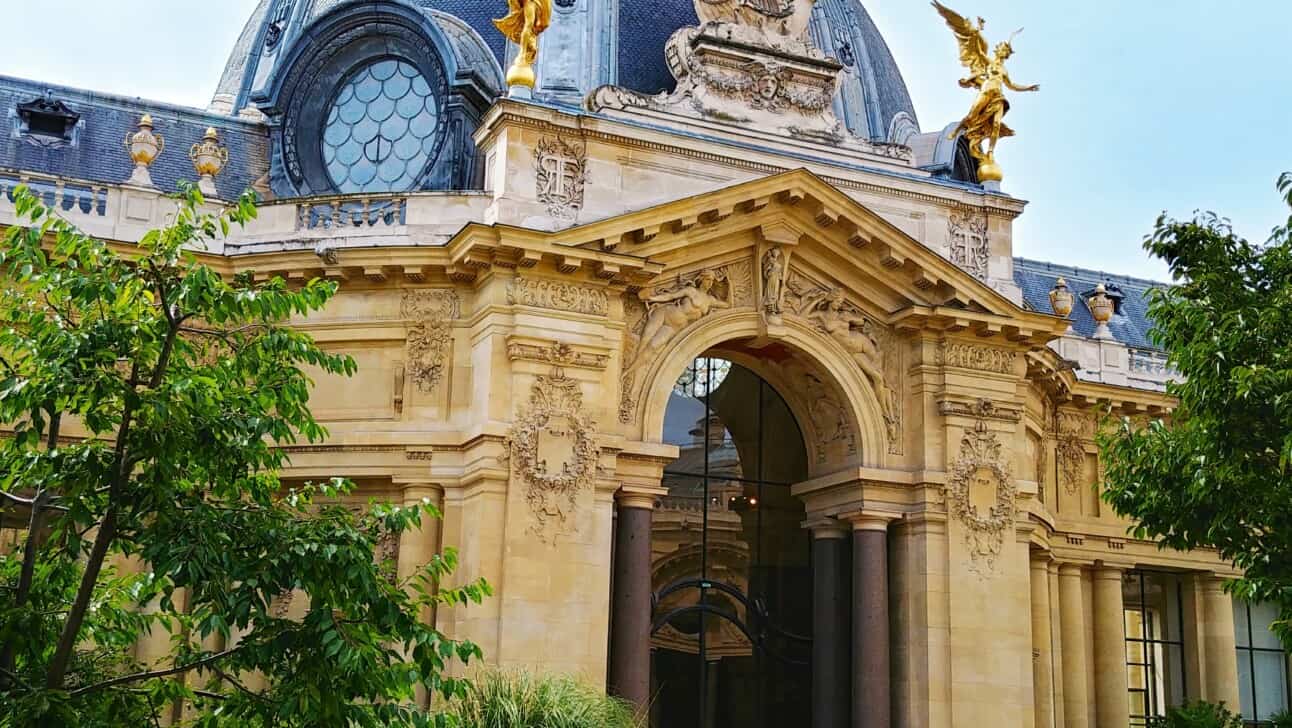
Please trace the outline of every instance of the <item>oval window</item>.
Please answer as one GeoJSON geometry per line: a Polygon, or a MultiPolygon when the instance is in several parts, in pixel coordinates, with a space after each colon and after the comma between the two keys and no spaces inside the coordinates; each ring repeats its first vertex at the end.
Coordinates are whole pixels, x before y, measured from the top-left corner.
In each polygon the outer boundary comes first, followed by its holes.
{"type": "Polygon", "coordinates": [[[440,116],[440,102],[420,71],[409,63],[395,59],[384,59],[363,67],[353,73],[341,84],[331,105],[323,134],[323,155],[327,173],[339,192],[346,193],[398,192],[412,189],[435,154],[440,116]]]}

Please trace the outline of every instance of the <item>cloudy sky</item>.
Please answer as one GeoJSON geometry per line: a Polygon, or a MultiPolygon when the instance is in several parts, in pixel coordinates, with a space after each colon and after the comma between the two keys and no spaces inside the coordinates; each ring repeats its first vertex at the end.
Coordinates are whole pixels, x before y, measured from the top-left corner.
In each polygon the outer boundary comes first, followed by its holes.
{"type": "MultiPolygon", "coordinates": [[[[1148,259],[1139,245],[1160,211],[1186,217],[1196,209],[1211,209],[1232,218],[1239,233],[1259,241],[1290,214],[1273,190],[1278,173],[1292,169],[1292,82],[1287,47],[1292,31],[1292,3],[1287,0],[1086,0],[1079,2],[1020,0],[955,0],[947,3],[963,14],[985,16],[992,41],[1023,25],[1010,73],[1018,83],[1041,83],[1040,94],[1016,95],[1009,122],[1020,135],[1002,142],[998,157],[1006,173],[1005,191],[1031,202],[1015,229],[1016,255],[1153,278],[1165,276],[1164,265],[1148,259]]],[[[256,0],[43,0],[36,2],[5,1],[5,52],[0,58],[0,73],[200,107],[209,100],[229,52],[256,0]]],[[[923,129],[937,129],[963,115],[973,97],[954,83],[960,74],[954,40],[925,0],[868,0],[865,4],[885,36],[909,86],[923,129]]],[[[505,0],[495,0],[502,15],[505,0]]]]}

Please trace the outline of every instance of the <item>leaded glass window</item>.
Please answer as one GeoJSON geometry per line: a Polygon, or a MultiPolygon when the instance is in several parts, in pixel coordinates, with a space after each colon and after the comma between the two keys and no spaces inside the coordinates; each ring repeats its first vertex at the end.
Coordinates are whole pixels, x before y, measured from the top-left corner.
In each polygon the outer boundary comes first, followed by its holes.
{"type": "Polygon", "coordinates": [[[436,132],[440,121],[440,101],[420,71],[405,61],[388,58],[371,63],[354,72],[341,84],[330,109],[323,136],[323,157],[329,177],[338,190],[344,193],[405,191],[412,188],[436,153],[439,136],[436,132]]]}

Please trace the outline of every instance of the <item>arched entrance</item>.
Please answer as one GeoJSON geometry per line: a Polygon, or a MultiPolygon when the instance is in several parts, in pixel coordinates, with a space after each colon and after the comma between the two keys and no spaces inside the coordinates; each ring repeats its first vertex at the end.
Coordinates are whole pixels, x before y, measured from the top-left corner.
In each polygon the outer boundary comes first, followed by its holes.
{"type": "Polygon", "coordinates": [[[656,506],[651,532],[651,718],[655,728],[748,728],[808,724],[812,709],[813,574],[811,536],[802,526],[806,516],[802,503],[790,493],[790,486],[808,477],[809,462],[802,432],[783,396],[747,367],[714,354],[695,359],[675,382],[664,417],[664,441],[679,448],[679,457],[665,469],[662,487],[668,491],[656,506]]]}

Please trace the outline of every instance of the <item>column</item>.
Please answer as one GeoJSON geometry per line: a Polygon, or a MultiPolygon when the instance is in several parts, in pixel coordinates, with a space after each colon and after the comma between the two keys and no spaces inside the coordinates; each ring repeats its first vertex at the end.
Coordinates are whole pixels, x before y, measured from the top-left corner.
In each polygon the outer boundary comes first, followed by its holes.
{"type": "MultiPolygon", "coordinates": [[[[423,513],[419,527],[404,531],[400,536],[397,557],[397,577],[402,581],[414,575],[428,563],[439,549],[441,522],[439,518],[423,513]]],[[[403,483],[402,504],[406,509],[428,503],[438,508],[442,508],[443,490],[437,485],[423,483],[403,483]]],[[[430,696],[424,687],[418,686],[415,690],[415,704],[427,708],[430,696]]],[[[420,616],[421,621],[428,625],[434,625],[434,616],[431,609],[427,607],[420,616]]],[[[305,601],[301,598],[293,600],[293,604],[305,601]]]]}
{"type": "Polygon", "coordinates": [[[1085,656],[1085,625],[1082,583],[1082,567],[1076,564],[1061,564],[1059,572],[1060,615],[1063,650],[1062,657],[1064,708],[1065,728],[1088,728],[1088,692],[1086,679],[1087,671],[1085,656]]]}
{"type": "Polygon", "coordinates": [[[1051,639],[1051,613],[1048,565],[1048,555],[1034,554],[1031,559],[1031,610],[1033,653],[1033,672],[1035,723],[1036,728],[1054,728],[1054,710],[1053,669],[1051,639]]]}
{"type": "Polygon", "coordinates": [[[1205,699],[1211,702],[1222,702],[1235,712],[1241,708],[1238,680],[1232,600],[1223,590],[1224,578],[1201,576],[1196,580],[1202,599],[1203,624],[1201,629],[1203,637],[1203,655],[1205,663],[1205,699]]]}
{"type": "Polygon", "coordinates": [[[1055,728],[1065,727],[1063,682],[1058,674],[1062,668],[1064,651],[1062,641],[1059,584],[1059,564],[1051,560],[1047,566],[1050,612],[1051,665],[1052,679],[1054,723],[1055,728]]]}
{"type": "MultiPolygon", "coordinates": [[[[439,547],[441,520],[423,513],[420,526],[403,532],[400,537],[397,565],[397,572],[400,580],[408,578],[426,565],[436,553],[439,547]]],[[[419,506],[427,502],[438,509],[442,507],[443,491],[438,485],[422,483],[403,484],[402,505],[406,508],[419,506]]],[[[429,614],[423,617],[429,620],[429,614]]]]}
{"type": "Polygon", "coordinates": [[[834,519],[822,519],[805,524],[812,532],[814,595],[813,641],[812,654],[813,728],[846,728],[848,724],[850,684],[848,678],[848,610],[849,595],[844,593],[843,564],[848,535],[847,525],[834,519]]]}
{"type": "Polygon", "coordinates": [[[894,515],[866,511],[849,517],[853,525],[852,693],[851,722],[852,728],[890,728],[892,720],[890,634],[887,559],[887,528],[894,515]]]}
{"type": "Polygon", "coordinates": [[[608,683],[609,692],[642,708],[649,706],[651,669],[650,658],[651,603],[652,594],[651,571],[651,529],[656,493],[642,493],[624,489],[616,495],[617,516],[611,622],[612,626],[608,683]]]}
{"type": "Polygon", "coordinates": [[[1129,724],[1129,703],[1125,640],[1125,621],[1122,586],[1122,569],[1101,564],[1094,570],[1093,580],[1096,710],[1098,726],[1123,726],[1129,724]]]}

